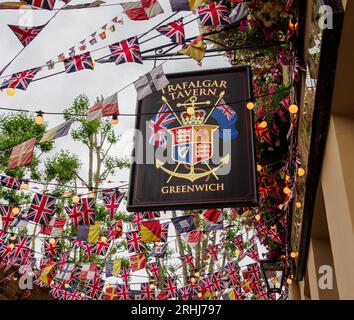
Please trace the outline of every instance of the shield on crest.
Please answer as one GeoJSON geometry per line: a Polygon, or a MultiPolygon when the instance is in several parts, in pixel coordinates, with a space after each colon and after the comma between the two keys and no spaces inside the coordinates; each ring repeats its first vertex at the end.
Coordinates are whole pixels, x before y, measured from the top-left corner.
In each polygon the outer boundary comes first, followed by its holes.
{"type": "Polygon", "coordinates": [[[192,125],[188,126],[183,126],[167,130],[173,136],[172,143],[172,158],[177,162],[192,165],[209,160],[213,154],[213,135],[214,131],[219,127],[215,125],[192,125]]]}

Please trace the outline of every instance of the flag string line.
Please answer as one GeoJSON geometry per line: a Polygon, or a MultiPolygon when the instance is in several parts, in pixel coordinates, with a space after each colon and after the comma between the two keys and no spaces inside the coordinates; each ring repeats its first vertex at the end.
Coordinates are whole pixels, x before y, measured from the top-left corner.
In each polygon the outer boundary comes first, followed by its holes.
{"type": "MultiPolygon", "coordinates": [[[[34,39],[30,42],[30,43],[22,48],[1,70],[0,73],[0,79],[1,79],[8,76],[2,76],[3,73],[13,62],[30,44],[31,43],[32,43],[34,39]]],[[[44,25],[46,28],[50,22],[55,18],[60,11],[68,5],[68,3],[67,3],[62,6],[64,7],[62,7],[52,15],[44,25]]]]}
{"type": "MultiPolygon", "coordinates": [[[[153,31],[160,25],[168,20],[174,16],[176,14],[172,14],[172,15],[157,24],[147,32],[143,32],[140,34],[136,35],[136,37],[141,37],[153,31]]],[[[88,51],[84,53],[90,52],[88,53],[92,53],[100,51],[109,47],[111,45],[107,45],[88,51]]],[[[162,33],[152,37],[141,42],[139,43],[142,44],[148,42],[158,37],[162,37],[162,33]]],[[[0,79],[2,79],[7,78],[12,76],[12,74],[9,74],[4,76],[0,74],[0,79]]],[[[184,25],[187,25],[192,22],[198,19],[199,18],[196,18],[185,23],[184,25]]],[[[64,62],[60,60],[56,60],[58,61],[53,61],[54,65],[60,63],[64,62]]],[[[194,14],[190,14],[186,15],[180,19],[184,19],[189,17],[194,14]]],[[[49,76],[60,74],[66,72],[64,71],[60,71],[49,76]]],[[[97,61],[107,57],[111,55],[107,55],[103,57],[95,60],[97,61]]],[[[43,68],[47,66],[47,64],[43,64],[43,65],[37,67],[39,68],[43,68]]],[[[140,52],[144,54],[145,51],[140,52]]],[[[172,43],[168,45],[173,45],[173,43],[172,43]]],[[[43,77],[39,79],[46,78],[44,77],[43,77]]],[[[75,46],[79,45],[77,43],[75,46]]]]}
{"type": "MultiPolygon", "coordinates": [[[[76,238],[77,237],[49,236],[41,236],[38,234],[40,233],[36,234],[25,235],[17,232],[1,230],[2,234],[7,234],[11,236],[16,236],[27,237],[33,239],[37,239],[43,242],[45,240],[53,239],[64,240],[71,240],[76,238]]],[[[176,240],[177,236],[182,236],[183,239],[183,234],[178,234],[174,235],[168,236],[168,238],[174,238],[174,240],[173,240],[162,242],[162,245],[167,245],[170,243],[174,243],[176,240]]],[[[278,218],[284,214],[287,214],[284,212],[275,215],[271,218],[267,220],[264,221],[263,224],[267,224],[278,218]]],[[[238,227],[240,225],[235,224],[232,224],[224,226],[223,230],[219,230],[219,231],[223,231],[226,229],[234,227],[238,227]]],[[[235,235],[235,238],[248,234],[249,230],[244,232],[235,235]]],[[[122,232],[122,235],[124,235],[131,232],[138,231],[136,230],[132,230],[130,231],[126,231],[122,232]]],[[[118,240],[124,241],[124,239],[115,239],[111,242],[113,243],[118,240]]],[[[251,238],[255,237],[259,233],[257,232],[253,234],[251,238]]],[[[218,247],[223,245],[221,242],[220,244],[217,244],[214,246],[218,247]]],[[[172,220],[172,218],[164,218],[167,219],[172,220]]],[[[34,223],[32,223],[32,225],[37,225],[34,223]]],[[[22,221],[26,221],[23,218],[22,221]]],[[[202,231],[204,232],[202,233],[206,232],[208,231],[202,231]]],[[[183,217],[187,217],[189,216],[185,216],[183,217]]],[[[33,221],[29,221],[27,222],[31,222],[33,221]]],[[[130,222],[128,223],[132,223],[134,222],[130,222]]],[[[86,242],[88,241],[84,241],[82,242],[86,242]]],[[[250,241],[250,238],[249,240],[246,241],[250,241]]]]}
{"type": "MultiPolygon", "coordinates": [[[[33,113],[34,114],[40,112],[44,115],[60,115],[79,116],[84,117],[88,114],[79,114],[59,112],[42,111],[42,109],[36,110],[24,109],[4,107],[0,107],[0,111],[1,110],[13,112],[33,113]]],[[[254,99],[250,98],[233,101],[226,103],[218,103],[217,107],[218,106],[232,105],[247,102],[257,101],[259,99],[267,96],[271,96],[288,91],[292,90],[291,86],[283,89],[278,90],[271,93],[265,93],[261,95],[257,95],[254,99]]],[[[159,114],[170,113],[170,111],[158,111],[156,112],[150,112],[128,113],[121,113],[117,116],[127,117],[131,116],[132,117],[148,115],[154,115],[159,114]]],[[[195,110],[206,110],[211,109],[214,107],[199,107],[195,110]]],[[[258,119],[262,119],[275,111],[272,110],[258,119]]],[[[174,110],[175,113],[181,113],[185,112],[185,110],[174,110]]],[[[0,151],[6,151],[5,149],[0,151]]]]}
{"type": "MultiPolygon", "coordinates": [[[[209,265],[204,265],[197,268],[195,268],[191,270],[189,270],[190,273],[194,272],[194,273],[207,267],[209,265]]],[[[281,215],[279,214],[274,216],[270,219],[264,222],[264,224],[265,224],[273,220],[279,216],[281,215]]],[[[248,238],[245,242],[251,241],[251,240],[257,236],[259,232],[255,232],[249,240],[248,238]]],[[[106,258],[104,259],[99,261],[100,263],[110,261],[114,258],[106,258]]],[[[235,238],[249,233],[249,231],[246,231],[242,233],[235,236],[235,238]]],[[[135,277],[142,277],[146,278],[146,277],[150,278],[150,276],[149,275],[145,276],[141,275],[132,275],[135,277]]],[[[254,262],[246,265],[239,266],[239,268],[243,268],[248,266],[254,264],[254,262]]],[[[34,252],[43,256],[45,255],[41,252],[37,252],[39,251],[31,250],[34,252]]],[[[182,260],[182,264],[178,267],[177,267],[175,271],[181,268],[182,268],[184,262],[182,260]]],[[[178,274],[173,277],[179,278],[178,277],[183,277],[183,274],[178,274]]],[[[219,261],[225,257],[221,256],[214,261],[219,261]]],[[[76,262],[75,262],[75,266],[80,266],[83,265],[76,262]]],[[[117,253],[122,253],[126,251],[127,250],[124,250],[117,253]]],[[[123,278],[120,276],[114,276],[112,277],[123,278]]],[[[168,243],[175,242],[175,240],[169,242],[165,242],[168,243]]],[[[139,283],[129,283],[132,284],[141,284],[139,283]]],[[[58,258],[57,261],[61,261],[58,258]]],[[[129,277],[133,277],[130,274],[129,277]]],[[[88,283],[85,280],[84,283],[88,283]]],[[[259,240],[260,239],[256,239],[256,241],[259,240]]],[[[247,248],[245,251],[249,250],[247,248]]],[[[3,232],[6,233],[10,233],[8,232],[3,232]]],[[[243,258],[246,256],[242,256],[243,258]]],[[[31,259],[35,259],[35,256],[34,258],[31,259]]],[[[22,236],[24,235],[19,235],[22,236]]],[[[124,258],[126,257],[121,257],[124,258]]]]}

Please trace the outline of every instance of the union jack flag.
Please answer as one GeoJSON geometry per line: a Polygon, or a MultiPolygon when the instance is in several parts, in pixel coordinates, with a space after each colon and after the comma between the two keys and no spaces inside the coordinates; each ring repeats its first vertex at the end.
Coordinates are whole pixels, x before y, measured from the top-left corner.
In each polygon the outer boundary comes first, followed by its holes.
{"type": "Polygon", "coordinates": [[[45,26],[45,25],[33,27],[27,27],[11,25],[8,25],[9,27],[14,33],[24,47],[26,47],[42,30],[45,26]]]}
{"type": "Polygon", "coordinates": [[[160,271],[159,264],[156,262],[149,262],[151,263],[147,263],[147,269],[153,274],[156,279],[158,279],[159,275],[159,269],[160,271]]]}
{"type": "Polygon", "coordinates": [[[135,231],[131,232],[127,232],[126,235],[126,239],[129,253],[134,253],[132,252],[140,251],[145,248],[145,246],[141,239],[141,236],[139,232],[135,231]]]}
{"type": "Polygon", "coordinates": [[[0,89],[1,90],[8,88],[13,88],[22,90],[26,90],[31,82],[32,82],[40,68],[35,68],[19,72],[14,74],[8,79],[4,80],[4,81],[1,86],[0,89]]]}
{"type": "Polygon", "coordinates": [[[131,267],[125,267],[125,266],[121,268],[121,276],[125,284],[128,284],[129,282],[130,275],[131,271],[131,267]]]}
{"type": "Polygon", "coordinates": [[[191,286],[192,285],[187,285],[183,287],[177,289],[177,292],[179,299],[184,300],[192,300],[193,290],[191,286]]]}
{"type": "Polygon", "coordinates": [[[168,234],[169,224],[171,223],[161,223],[161,237],[160,241],[162,242],[166,242],[168,238],[168,234]]]}
{"type": "Polygon", "coordinates": [[[167,278],[169,279],[164,279],[163,289],[166,293],[168,297],[169,298],[171,299],[176,297],[177,289],[176,279],[174,278],[167,278]]]}
{"type": "Polygon", "coordinates": [[[247,279],[251,279],[252,281],[256,281],[259,279],[260,271],[258,263],[252,263],[254,264],[247,265],[247,270],[242,272],[244,278],[247,279]]]}
{"type": "Polygon", "coordinates": [[[140,292],[142,300],[155,300],[155,290],[150,288],[150,284],[148,283],[141,283],[141,290],[140,292]]]}
{"type": "Polygon", "coordinates": [[[158,211],[147,211],[145,212],[144,213],[144,219],[152,220],[156,218],[159,218],[160,216],[160,212],[158,211]]]}
{"type": "Polygon", "coordinates": [[[107,242],[100,241],[93,244],[93,248],[92,253],[97,254],[103,256],[105,256],[107,253],[110,246],[111,245],[107,242]]]}
{"type": "Polygon", "coordinates": [[[222,2],[217,3],[215,2],[211,2],[210,4],[203,7],[198,10],[197,13],[198,13],[201,25],[206,26],[210,26],[225,25],[230,23],[228,10],[226,6],[222,4],[222,2]]]}
{"type": "Polygon", "coordinates": [[[105,281],[103,280],[99,277],[94,277],[96,278],[90,281],[89,281],[88,285],[86,289],[86,295],[93,299],[95,299],[99,300],[101,296],[103,289],[105,281]]]}
{"type": "Polygon", "coordinates": [[[81,218],[79,222],[79,224],[83,224],[86,225],[91,224],[95,224],[95,216],[94,199],[92,198],[81,198],[79,203],[81,214],[81,218]]]}
{"type": "Polygon", "coordinates": [[[104,197],[103,201],[104,199],[105,206],[108,210],[109,211],[109,215],[111,222],[114,218],[114,215],[116,211],[117,211],[122,200],[124,195],[125,194],[117,190],[112,195],[104,197]]]}
{"type": "Polygon", "coordinates": [[[283,244],[283,242],[279,234],[276,230],[270,229],[269,231],[269,235],[271,240],[280,244],[283,244]]]}
{"type": "Polygon", "coordinates": [[[193,270],[194,268],[193,256],[191,254],[187,254],[183,256],[180,256],[179,258],[180,260],[191,267],[193,270]]]}
{"type": "Polygon", "coordinates": [[[132,293],[130,289],[130,286],[125,284],[121,284],[117,285],[117,296],[118,300],[131,300],[131,297],[132,293]]]}
{"type": "Polygon", "coordinates": [[[71,206],[64,206],[64,208],[69,217],[73,222],[75,229],[79,228],[78,227],[78,225],[82,217],[81,212],[81,206],[77,204],[75,204],[71,206]]]}
{"type": "Polygon", "coordinates": [[[139,232],[141,231],[141,224],[144,219],[144,213],[140,212],[136,212],[132,213],[133,222],[135,223],[139,232]]]}
{"type": "Polygon", "coordinates": [[[4,187],[16,190],[19,190],[21,187],[21,181],[18,179],[13,177],[7,176],[0,176],[0,185],[4,187]]]}
{"type": "Polygon", "coordinates": [[[219,251],[216,245],[208,245],[208,248],[207,246],[206,250],[211,256],[213,262],[214,260],[214,262],[218,260],[218,253],[219,251]]]}
{"type": "Polygon", "coordinates": [[[166,137],[166,131],[169,126],[175,121],[175,117],[170,111],[167,105],[168,104],[163,104],[159,111],[158,112],[150,121],[149,127],[151,130],[151,134],[149,139],[149,143],[157,147],[166,147],[167,138],[166,137]]]}
{"type": "Polygon", "coordinates": [[[86,69],[93,70],[94,68],[93,61],[89,52],[87,52],[82,54],[76,55],[70,58],[64,59],[64,65],[66,74],[67,73],[71,73],[79,71],[86,69]]]}
{"type": "Polygon", "coordinates": [[[56,198],[40,194],[35,194],[34,196],[28,212],[26,215],[26,219],[33,221],[33,222],[38,223],[42,225],[48,225],[50,220],[54,214],[55,205],[56,201],[56,198]]]}
{"type": "Polygon", "coordinates": [[[226,289],[226,285],[222,278],[222,271],[218,271],[211,275],[211,278],[216,290],[220,292],[226,289]]]}
{"type": "Polygon", "coordinates": [[[171,41],[180,45],[186,44],[185,43],[185,32],[184,28],[183,19],[179,19],[175,21],[167,24],[156,29],[157,31],[171,39],[171,41]]]}
{"type": "Polygon", "coordinates": [[[120,64],[131,62],[139,63],[142,64],[142,58],[141,56],[139,43],[137,37],[133,37],[126,40],[109,45],[109,48],[111,52],[111,57],[112,59],[117,65],[120,64]]]}
{"type": "Polygon", "coordinates": [[[52,10],[54,9],[55,1],[57,0],[26,0],[26,2],[30,5],[34,7],[50,10],[52,10]]]}
{"type": "Polygon", "coordinates": [[[64,290],[62,288],[62,283],[58,281],[53,281],[50,286],[51,288],[49,292],[50,294],[53,298],[57,298],[59,299],[62,295],[64,290]]]}
{"type": "Polygon", "coordinates": [[[60,250],[59,241],[55,241],[55,243],[50,243],[50,240],[45,239],[44,242],[44,252],[45,256],[57,256],[60,250]]]}
{"type": "Polygon", "coordinates": [[[12,216],[12,207],[11,207],[7,205],[0,204],[0,212],[2,224],[2,231],[6,232],[8,228],[9,225],[13,222],[15,218],[13,217],[12,216]]]}
{"type": "Polygon", "coordinates": [[[226,103],[224,99],[220,99],[218,106],[215,108],[218,109],[225,117],[226,115],[227,120],[231,120],[232,119],[236,116],[237,116],[236,112],[228,105],[226,103]]]}
{"type": "Polygon", "coordinates": [[[31,242],[32,242],[30,237],[26,237],[18,236],[15,245],[12,255],[13,259],[20,260],[19,265],[25,265],[29,258],[34,258],[34,253],[31,248],[31,242]]]}
{"type": "Polygon", "coordinates": [[[247,256],[259,263],[260,262],[258,250],[257,244],[255,244],[251,247],[245,252],[246,256],[247,256]]]}

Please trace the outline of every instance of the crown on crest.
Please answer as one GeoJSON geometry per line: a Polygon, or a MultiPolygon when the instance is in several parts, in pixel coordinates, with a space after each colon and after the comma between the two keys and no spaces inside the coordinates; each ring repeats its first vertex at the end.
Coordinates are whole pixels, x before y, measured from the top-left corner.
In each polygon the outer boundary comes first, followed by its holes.
{"type": "Polygon", "coordinates": [[[206,116],[206,112],[203,110],[194,110],[196,111],[192,114],[188,114],[187,112],[183,112],[181,115],[181,119],[183,124],[185,125],[202,124],[203,124],[206,116]]]}

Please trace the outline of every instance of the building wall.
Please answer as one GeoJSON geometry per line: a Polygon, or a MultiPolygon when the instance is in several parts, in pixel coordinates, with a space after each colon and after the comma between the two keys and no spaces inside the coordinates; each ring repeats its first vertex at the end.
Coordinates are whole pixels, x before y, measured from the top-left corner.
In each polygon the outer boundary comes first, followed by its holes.
{"type": "Polygon", "coordinates": [[[337,299],[354,299],[354,278],[353,274],[354,258],[354,91],[352,77],[354,70],[354,43],[352,35],[354,28],[354,1],[348,1],[342,0],[343,5],[346,10],[343,30],[338,59],[330,124],[320,182],[315,200],[315,204],[306,274],[303,280],[299,283],[295,283],[291,286],[290,299],[316,300],[337,299]],[[323,289],[323,275],[320,268],[332,271],[332,282],[323,289]]]}

